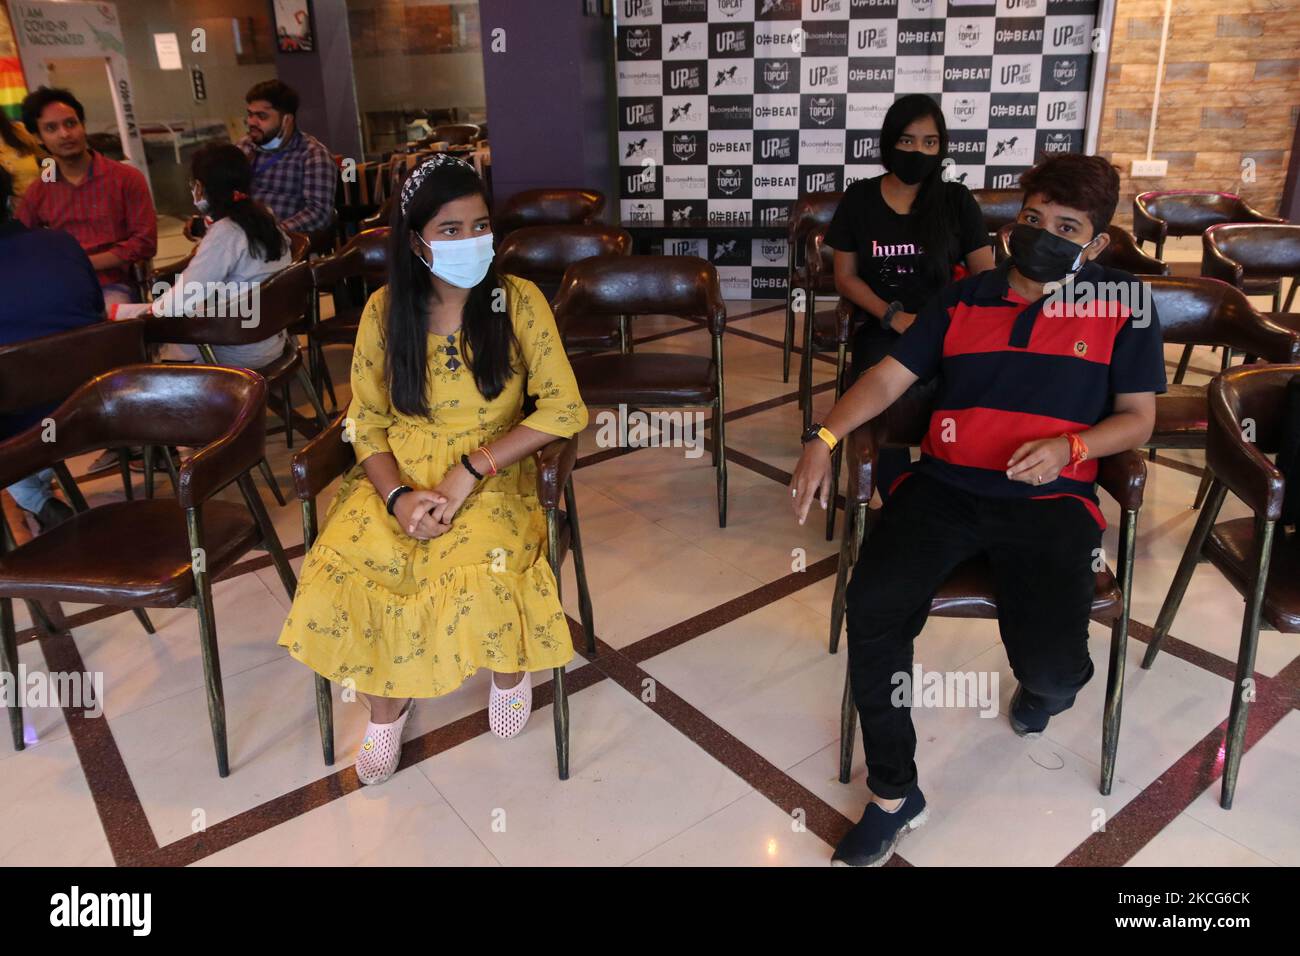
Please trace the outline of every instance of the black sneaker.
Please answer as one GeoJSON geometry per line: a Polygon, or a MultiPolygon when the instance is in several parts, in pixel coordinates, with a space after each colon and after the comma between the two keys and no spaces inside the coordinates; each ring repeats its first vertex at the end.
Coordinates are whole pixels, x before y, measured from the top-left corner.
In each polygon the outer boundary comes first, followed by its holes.
{"type": "Polygon", "coordinates": [[[924,795],[914,784],[894,813],[888,812],[875,803],[869,803],[861,819],[840,842],[832,857],[832,866],[878,867],[884,865],[894,853],[903,835],[921,826],[929,815],[924,795]]]}
{"type": "Polygon", "coordinates": [[[1033,695],[1027,692],[1019,684],[1012,699],[1008,716],[1012,729],[1018,736],[1033,739],[1040,737],[1047,727],[1050,716],[1035,707],[1030,699],[1033,695]]]}
{"type": "Polygon", "coordinates": [[[42,534],[48,531],[74,516],[75,512],[68,504],[57,498],[51,496],[37,513],[33,514],[42,534]]]}

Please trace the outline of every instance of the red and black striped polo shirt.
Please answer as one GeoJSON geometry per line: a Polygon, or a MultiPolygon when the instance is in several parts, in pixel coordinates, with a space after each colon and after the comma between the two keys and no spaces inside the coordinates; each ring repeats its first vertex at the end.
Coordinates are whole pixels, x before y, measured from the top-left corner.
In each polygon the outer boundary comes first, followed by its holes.
{"type": "Polygon", "coordinates": [[[923,380],[938,373],[941,383],[920,458],[910,469],[987,496],[1040,498],[1079,497],[1104,527],[1095,492],[1097,462],[1091,459],[1065,469],[1057,479],[1040,487],[1007,478],[1007,462],[1022,443],[1088,429],[1112,413],[1114,394],[1166,391],[1166,380],[1161,332],[1153,304],[1132,275],[1089,262],[1075,275],[1073,295],[1047,296],[1030,303],[1008,285],[1009,263],[948,286],[920,312],[890,355],[923,380]]]}

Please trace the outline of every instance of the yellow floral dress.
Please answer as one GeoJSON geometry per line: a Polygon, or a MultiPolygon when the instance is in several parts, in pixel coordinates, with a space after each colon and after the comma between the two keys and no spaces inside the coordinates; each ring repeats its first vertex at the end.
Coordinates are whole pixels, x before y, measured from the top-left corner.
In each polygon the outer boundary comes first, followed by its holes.
{"type": "MultiPolygon", "coordinates": [[[[455,515],[449,532],[428,541],[405,535],[360,466],[374,453],[394,453],[404,482],[416,488],[434,488],[461,456],[497,439],[519,424],[563,438],[583,430],[588,418],[547,300],[532,282],[504,276],[509,312],[519,346],[513,375],[496,399],[485,400],[467,367],[447,368],[444,337],[431,335],[429,345],[429,417],[412,417],[393,409],[384,380],[385,288],[373,293],[361,317],[351,371],[352,398],[348,413],[358,463],[344,479],[326,515],[319,538],[306,557],[295,598],[278,643],[295,658],[333,681],[352,680],[357,691],[387,697],[432,697],[449,693],[482,666],[499,673],[562,667],[574,652],[547,552],[545,516],[536,496],[536,465],[531,455],[480,482],[455,515]],[[525,393],[535,399],[536,411],[523,416],[525,393]]],[[[457,351],[465,356],[458,333],[457,351]]]]}

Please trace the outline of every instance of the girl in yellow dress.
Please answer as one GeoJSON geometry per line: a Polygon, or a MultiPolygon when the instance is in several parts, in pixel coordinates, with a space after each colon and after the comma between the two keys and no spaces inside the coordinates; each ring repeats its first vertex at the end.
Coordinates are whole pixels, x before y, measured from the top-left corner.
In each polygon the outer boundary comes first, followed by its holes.
{"type": "Polygon", "coordinates": [[[535,450],[584,429],[588,419],[548,303],[534,283],[497,274],[492,266],[492,237],[483,184],[470,165],[441,155],[416,168],[403,185],[392,228],[388,285],[370,297],[360,323],[351,371],[352,397],[345,428],[358,460],[328,510],[321,535],[306,557],[294,602],[279,641],[294,657],[333,681],[350,682],[369,704],[372,717],[358,752],[356,770],[363,784],[381,783],[394,772],[412,699],[448,694],[482,666],[494,672],[488,703],[491,728],[502,737],[519,732],[531,709],[530,671],[562,667],[574,653],[547,553],[544,515],[536,497],[535,450]],[[535,412],[523,415],[525,395],[535,401],[535,412]]]}
{"type": "Polygon", "coordinates": [[[0,110],[0,166],[9,172],[13,180],[13,191],[15,200],[21,200],[27,188],[40,174],[40,162],[46,155],[43,149],[33,136],[23,126],[14,123],[0,110]]]}

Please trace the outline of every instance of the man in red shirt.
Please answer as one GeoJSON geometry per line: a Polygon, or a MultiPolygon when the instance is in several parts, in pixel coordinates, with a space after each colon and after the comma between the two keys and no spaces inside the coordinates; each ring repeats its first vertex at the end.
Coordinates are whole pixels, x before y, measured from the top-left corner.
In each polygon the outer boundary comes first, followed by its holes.
{"type": "Polygon", "coordinates": [[[155,211],[145,177],[132,167],[88,149],[84,106],[67,90],[42,87],[25,97],[21,108],[25,127],[38,137],[54,161],[54,169],[47,169],[28,188],[16,215],[29,228],[45,227],[65,230],[78,240],[96,270],[107,305],[132,301],[136,295],[131,280],[131,265],[149,260],[157,250],[157,225],[155,211]]]}

